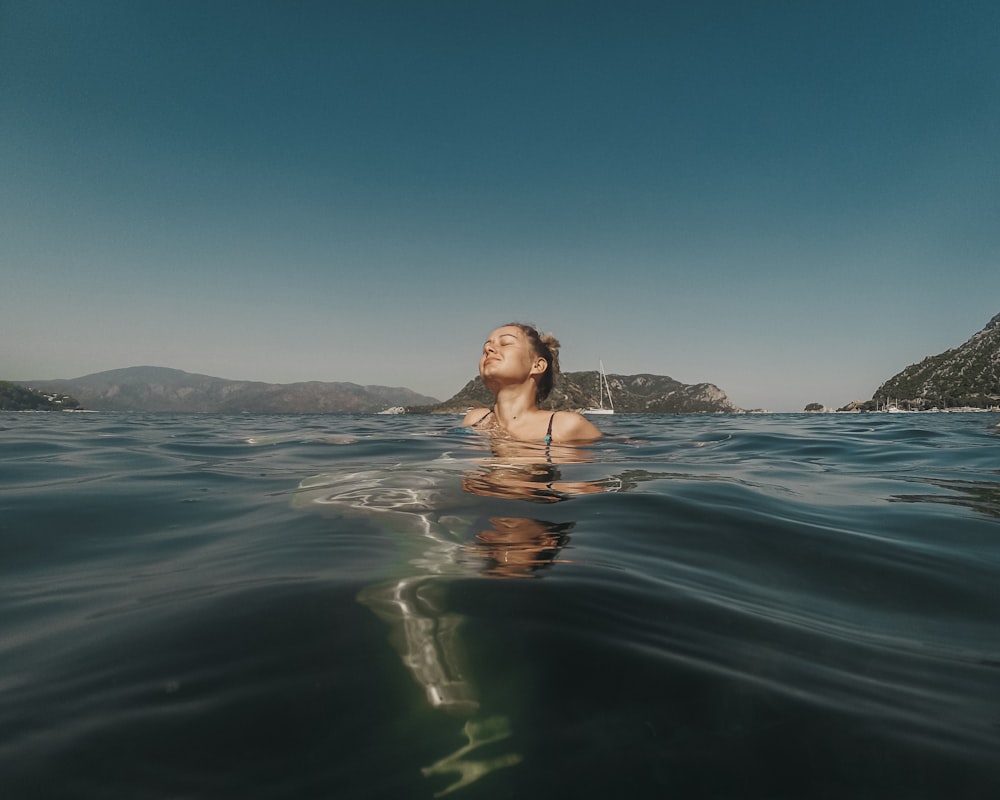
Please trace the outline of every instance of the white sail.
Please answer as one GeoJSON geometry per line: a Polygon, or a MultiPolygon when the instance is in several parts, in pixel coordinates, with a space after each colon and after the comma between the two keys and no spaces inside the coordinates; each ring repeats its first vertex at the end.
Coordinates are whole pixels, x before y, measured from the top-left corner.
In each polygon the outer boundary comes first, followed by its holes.
{"type": "Polygon", "coordinates": [[[614,414],[614,407],[609,384],[607,380],[603,364],[603,361],[599,361],[598,389],[599,397],[599,406],[585,409],[584,413],[589,415],[606,414],[614,414]],[[606,395],[609,406],[605,407],[604,401],[606,395]]]}

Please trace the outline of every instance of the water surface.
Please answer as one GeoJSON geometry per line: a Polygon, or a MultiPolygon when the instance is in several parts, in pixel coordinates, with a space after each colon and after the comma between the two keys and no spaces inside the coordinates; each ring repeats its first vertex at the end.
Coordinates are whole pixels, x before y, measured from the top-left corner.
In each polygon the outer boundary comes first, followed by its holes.
{"type": "Polygon", "coordinates": [[[0,780],[5,797],[195,798],[644,797],[724,798],[993,797],[1000,785],[1000,646],[997,593],[1000,582],[1000,414],[645,416],[601,417],[607,439],[583,450],[503,447],[451,429],[457,418],[425,416],[251,416],[5,413],[0,415],[0,780]]]}

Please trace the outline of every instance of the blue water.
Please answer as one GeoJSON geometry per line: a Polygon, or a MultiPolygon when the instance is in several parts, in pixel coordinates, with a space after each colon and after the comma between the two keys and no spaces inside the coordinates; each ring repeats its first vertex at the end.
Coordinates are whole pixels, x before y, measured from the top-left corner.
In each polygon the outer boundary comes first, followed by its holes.
{"type": "Polygon", "coordinates": [[[614,416],[597,420],[609,438],[583,450],[518,448],[451,431],[454,417],[0,414],[0,796],[7,798],[415,798],[427,797],[988,798],[1000,790],[1000,414],[704,416],[614,416]]]}

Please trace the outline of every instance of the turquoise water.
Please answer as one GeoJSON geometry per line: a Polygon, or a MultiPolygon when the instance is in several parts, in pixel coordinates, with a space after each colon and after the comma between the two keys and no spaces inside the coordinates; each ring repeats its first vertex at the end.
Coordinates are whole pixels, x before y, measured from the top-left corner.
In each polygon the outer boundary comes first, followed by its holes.
{"type": "Polygon", "coordinates": [[[697,416],[616,416],[596,420],[609,438],[582,450],[490,446],[478,436],[452,432],[453,417],[0,414],[0,792],[8,798],[360,798],[481,797],[886,798],[993,797],[1000,785],[1000,414],[697,416]]]}

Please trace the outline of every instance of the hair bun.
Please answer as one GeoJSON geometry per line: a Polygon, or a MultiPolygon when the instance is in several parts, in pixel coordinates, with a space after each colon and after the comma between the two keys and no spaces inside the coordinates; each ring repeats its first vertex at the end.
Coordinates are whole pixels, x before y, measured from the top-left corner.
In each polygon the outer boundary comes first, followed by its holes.
{"type": "Polygon", "coordinates": [[[539,335],[539,340],[547,347],[552,357],[552,368],[554,373],[559,373],[559,352],[560,344],[557,338],[550,332],[543,336],[539,335]]]}

